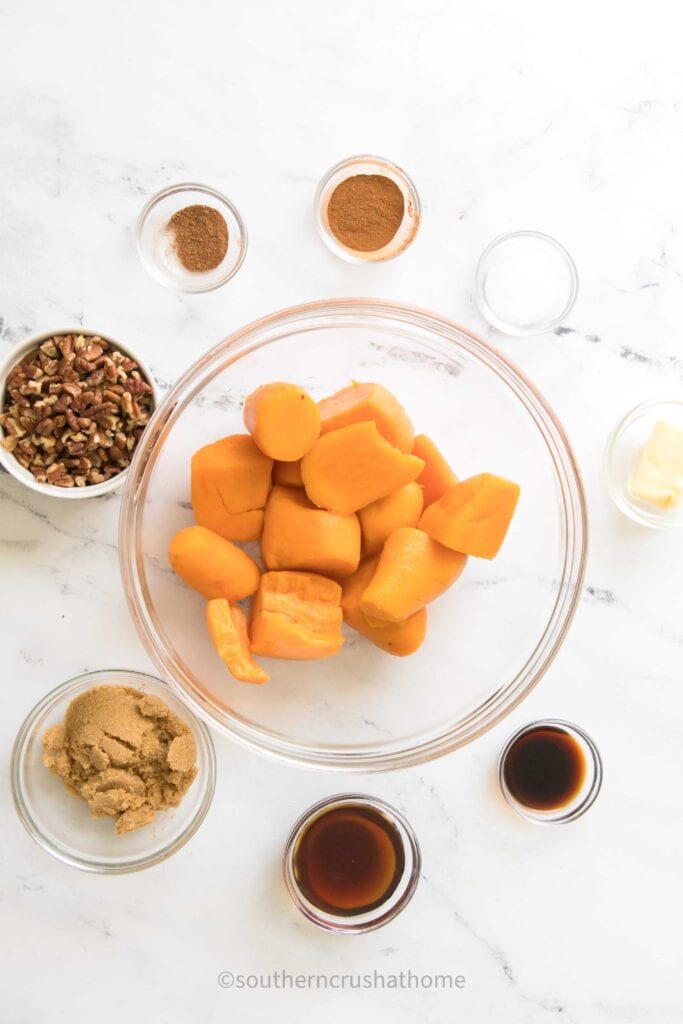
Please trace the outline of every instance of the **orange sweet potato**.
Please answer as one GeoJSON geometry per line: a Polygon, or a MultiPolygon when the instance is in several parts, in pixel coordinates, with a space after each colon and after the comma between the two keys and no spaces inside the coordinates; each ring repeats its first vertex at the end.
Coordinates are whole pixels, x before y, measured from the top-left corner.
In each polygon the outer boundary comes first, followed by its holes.
{"type": "Polygon", "coordinates": [[[424,501],[424,507],[426,508],[441,497],[447,489],[457,483],[457,477],[448,464],[439,450],[431,439],[425,434],[416,435],[413,450],[413,454],[423,459],[425,463],[425,467],[417,481],[423,487],[424,501]]]}
{"type": "Polygon", "coordinates": [[[334,581],[313,573],[281,571],[262,574],[258,592],[252,602],[250,629],[252,652],[268,657],[287,659],[313,659],[324,658],[337,652],[343,644],[342,634],[341,587],[334,581]]]}
{"type": "Polygon", "coordinates": [[[320,432],[320,413],[317,405],[304,389],[291,383],[275,382],[260,386],[246,398],[244,409],[244,423],[263,453],[273,459],[287,462],[299,460],[312,447],[320,432]]]}
{"type": "Polygon", "coordinates": [[[342,598],[341,605],[345,622],[384,651],[395,656],[406,656],[415,652],[421,645],[425,637],[427,621],[427,611],[424,607],[416,611],[401,622],[388,622],[374,619],[370,622],[360,608],[361,597],[373,578],[380,558],[376,556],[364,560],[356,572],[342,583],[342,598]]]}
{"type": "Polygon", "coordinates": [[[517,484],[490,473],[484,473],[465,480],[449,488],[441,498],[427,509],[421,518],[419,526],[434,539],[451,549],[482,558],[491,559],[497,554],[504,540],[518,501],[520,489],[517,484]]]}
{"type": "Polygon", "coordinates": [[[375,574],[360,599],[360,609],[366,616],[391,622],[401,622],[444,592],[460,575],[467,560],[466,555],[451,550],[435,541],[420,529],[406,527],[395,530],[387,540],[381,553],[375,574]]]}
{"type": "Polygon", "coordinates": [[[228,540],[255,540],[260,536],[263,520],[263,511],[270,486],[272,461],[263,454],[249,435],[239,434],[224,438],[202,448],[193,455],[191,466],[191,499],[197,522],[228,540]]]}
{"type": "Polygon", "coordinates": [[[182,529],[173,536],[169,547],[169,560],[174,571],[185,583],[208,599],[224,598],[230,601],[238,601],[252,594],[257,590],[261,573],[256,562],[240,548],[202,526],[193,526],[182,529]]]}
{"type": "Polygon", "coordinates": [[[414,436],[413,426],[403,407],[389,391],[379,384],[355,382],[319,403],[322,434],[363,421],[374,421],[381,435],[392,445],[407,453],[412,452],[414,436]]]}
{"type": "Polygon", "coordinates": [[[393,530],[405,526],[416,526],[423,510],[423,494],[418,482],[411,482],[398,490],[370,504],[358,512],[362,535],[362,550],[364,555],[368,555],[378,553],[393,530]]]}
{"type": "Polygon", "coordinates": [[[303,481],[301,473],[301,460],[289,462],[274,462],[272,478],[273,484],[275,484],[292,487],[303,487],[303,481]]]}
{"type": "Polygon", "coordinates": [[[308,498],[316,505],[343,514],[354,512],[415,480],[424,467],[424,461],[412,455],[405,454],[384,439],[373,421],[363,421],[326,433],[319,438],[302,462],[302,474],[308,498]]]}
{"type": "Polygon", "coordinates": [[[271,491],[266,508],[261,545],[262,559],[269,570],[305,570],[336,578],[342,578],[356,571],[360,558],[361,534],[358,518],[354,513],[342,515],[318,508],[312,504],[301,489],[275,486],[271,491]]]}
{"type": "Polygon", "coordinates": [[[239,681],[256,684],[267,683],[271,677],[251,656],[246,616],[240,607],[231,607],[228,601],[222,598],[217,598],[207,602],[206,613],[207,624],[212,641],[222,659],[233,676],[239,681]]]}

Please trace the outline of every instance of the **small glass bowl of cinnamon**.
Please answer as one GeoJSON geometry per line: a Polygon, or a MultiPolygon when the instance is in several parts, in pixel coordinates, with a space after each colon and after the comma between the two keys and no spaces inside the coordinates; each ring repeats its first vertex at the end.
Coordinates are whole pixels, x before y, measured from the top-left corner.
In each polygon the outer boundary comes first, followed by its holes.
{"type": "Polygon", "coordinates": [[[420,225],[420,202],[416,188],[404,169],[378,156],[360,155],[344,160],[332,167],[322,178],[316,192],[314,207],[316,222],[322,240],[334,254],[351,263],[383,262],[394,258],[406,250],[414,239],[420,225]]]}
{"type": "Polygon", "coordinates": [[[247,248],[247,233],[245,224],[237,209],[227,197],[211,187],[195,183],[182,183],[165,188],[150,198],[139,215],[135,231],[136,244],[142,262],[149,274],[165,287],[186,292],[207,292],[220,287],[235,275],[243,263],[247,248]]]}

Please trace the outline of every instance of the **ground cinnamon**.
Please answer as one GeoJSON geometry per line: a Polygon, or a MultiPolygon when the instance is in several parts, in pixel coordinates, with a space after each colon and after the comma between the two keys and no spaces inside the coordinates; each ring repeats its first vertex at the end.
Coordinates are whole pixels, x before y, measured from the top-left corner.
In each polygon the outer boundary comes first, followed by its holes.
{"type": "Polygon", "coordinates": [[[170,219],[168,227],[173,237],[174,250],[180,262],[186,270],[196,273],[206,272],[216,268],[224,260],[228,246],[228,230],[226,222],[218,210],[208,206],[197,204],[180,209],[170,219]]]}
{"type": "Polygon", "coordinates": [[[339,242],[348,248],[360,252],[374,252],[389,244],[396,234],[403,220],[405,208],[404,196],[398,185],[389,177],[378,174],[358,174],[347,178],[334,189],[327,205],[327,218],[330,229],[339,242]]]}

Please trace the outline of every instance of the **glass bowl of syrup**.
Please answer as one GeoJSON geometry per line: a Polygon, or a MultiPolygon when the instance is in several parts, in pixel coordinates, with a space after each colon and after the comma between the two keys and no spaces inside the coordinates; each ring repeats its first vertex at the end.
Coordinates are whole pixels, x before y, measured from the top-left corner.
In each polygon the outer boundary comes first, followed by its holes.
{"type": "Polygon", "coordinates": [[[412,898],[418,882],[421,865],[419,844],[410,824],[399,812],[381,800],[358,794],[343,794],[322,800],[307,810],[296,823],[287,841],[283,859],[283,869],[287,888],[296,906],[311,921],[322,928],[339,933],[358,934],[379,928],[397,916],[412,898]]]}
{"type": "Polygon", "coordinates": [[[498,773],[501,790],[509,805],[524,818],[537,824],[563,824],[577,819],[592,806],[601,788],[603,771],[601,758],[593,740],[577,726],[561,720],[549,719],[531,723],[518,730],[507,742],[500,756],[498,773]]]}

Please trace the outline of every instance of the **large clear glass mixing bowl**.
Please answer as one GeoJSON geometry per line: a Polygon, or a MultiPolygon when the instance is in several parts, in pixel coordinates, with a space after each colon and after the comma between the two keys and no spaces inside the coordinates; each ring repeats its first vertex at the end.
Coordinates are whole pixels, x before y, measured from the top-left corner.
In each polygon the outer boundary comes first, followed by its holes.
{"type": "Polygon", "coordinates": [[[120,553],[124,587],[137,629],[157,668],[197,714],[235,740],[288,762],[331,769],[366,771],[413,765],[450,752],[489,730],[525,697],[544,674],[564,639],[582,588],[587,544],[586,508],[581,480],[569,443],[552,410],[529,381],[496,350],[465,329],[427,311],[382,301],[352,299],[323,301],[282,311],[241,329],[196,361],[165,398],[143,435],[130,468],[121,512],[120,553]],[[502,550],[493,562],[471,558],[458,584],[430,606],[427,637],[420,651],[407,658],[392,658],[352,631],[339,655],[318,662],[267,661],[273,681],[264,687],[234,682],[211,645],[204,623],[204,601],[172,574],[166,553],[173,533],[193,521],[189,497],[189,461],[195,449],[222,436],[242,431],[242,401],[261,382],[295,380],[319,399],[354,380],[378,380],[398,396],[411,415],[417,430],[433,437],[461,479],[483,470],[501,474],[521,483],[521,501],[502,550]]]}

